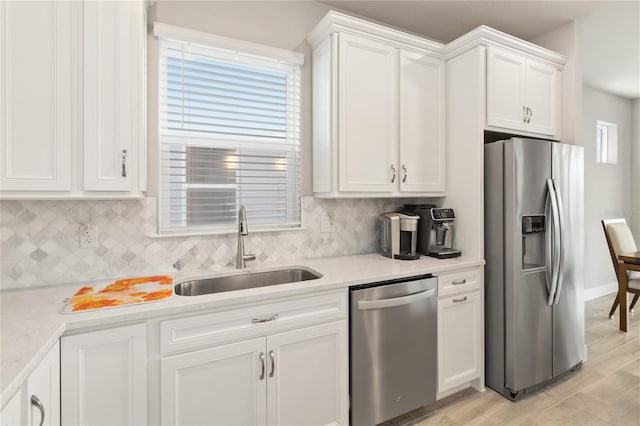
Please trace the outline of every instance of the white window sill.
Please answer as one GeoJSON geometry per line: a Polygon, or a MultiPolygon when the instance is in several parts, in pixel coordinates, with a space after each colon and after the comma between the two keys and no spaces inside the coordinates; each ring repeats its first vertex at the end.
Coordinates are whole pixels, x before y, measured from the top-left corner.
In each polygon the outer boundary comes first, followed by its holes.
{"type": "MultiPolygon", "coordinates": [[[[158,239],[165,238],[178,238],[193,237],[214,236],[233,235],[237,235],[238,231],[236,230],[222,230],[218,231],[199,231],[165,234],[155,233],[147,236],[150,238],[158,239]]],[[[253,229],[249,226],[249,235],[261,233],[288,232],[306,231],[308,229],[304,226],[293,228],[275,228],[253,229]]]]}

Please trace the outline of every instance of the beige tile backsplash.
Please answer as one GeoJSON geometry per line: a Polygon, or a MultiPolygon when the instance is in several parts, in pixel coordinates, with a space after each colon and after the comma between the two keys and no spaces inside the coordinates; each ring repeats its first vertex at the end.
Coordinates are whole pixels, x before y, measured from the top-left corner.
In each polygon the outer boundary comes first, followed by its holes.
{"type": "MultiPolygon", "coordinates": [[[[0,285],[3,290],[87,282],[98,279],[172,272],[177,270],[198,272],[211,271],[234,264],[236,251],[236,235],[153,238],[157,225],[156,198],[150,197],[142,200],[123,201],[1,201],[0,206],[0,285]],[[99,227],[99,248],[79,248],[79,226],[88,222],[99,227]]],[[[274,261],[336,256],[377,251],[378,237],[375,218],[382,212],[395,210],[407,200],[385,199],[322,200],[311,197],[302,197],[302,219],[305,230],[257,233],[251,233],[245,240],[246,252],[256,253],[258,265],[274,261]],[[321,217],[330,214],[335,217],[336,233],[320,233],[321,217]]]]}

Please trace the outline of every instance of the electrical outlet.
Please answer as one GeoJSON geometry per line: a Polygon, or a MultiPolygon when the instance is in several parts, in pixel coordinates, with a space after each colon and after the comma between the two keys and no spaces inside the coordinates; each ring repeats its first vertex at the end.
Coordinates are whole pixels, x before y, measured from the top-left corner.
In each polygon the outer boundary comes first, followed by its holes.
{"type": "Polygon", "coordinates": [[[324,233],[332,233],[336,231],[335,221],[334,217],[331,215],[322,218],[321,223],[321,232],[324,233]]]}
{"type": "Polygon", "coordinates": [[[87,225],[81,225],[79,230],[80,240],[80,248],[98,248],[98,225],[87,225]]]}

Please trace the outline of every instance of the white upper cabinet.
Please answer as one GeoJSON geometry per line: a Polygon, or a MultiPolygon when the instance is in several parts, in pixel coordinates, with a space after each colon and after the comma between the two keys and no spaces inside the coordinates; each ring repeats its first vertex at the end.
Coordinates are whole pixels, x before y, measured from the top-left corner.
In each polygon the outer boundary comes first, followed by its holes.
{"type": "Polygon", "coordinates": [[[435,51],[440,48],[441,44],[332,11],[315,28],[308,39],[313,49],[313,184],[315,196],[329,198],[360,197],[445,196],[444,62],[435,51]]]}
{"type": "Polygon", "coordinates": [[[339,152],[338,167],[339,171],[338,182],[340,191],[351,192],[392,192],[396,186],[397,176],[397,51],[393,46],[350,34],[341,34],[339,38],[338,77],[338,146],[339,152]]]}
{"type": "Polygon", "coordinates": [[[399,156],[399,179],[401,192],[444,193],[445,189],[445,96],[444,65],[443,61],[418,52],[400,50],[399,55],[399,156]]]}
{"type": "Polygon", "coordinates": [[[489,46],[487,50],[487,128],[495,128],[540,134],[549,137],[559,138],[560,132],[560,71],[555,67],[533,59],[514,51],[510,51],[493,46],[489,46]]]}
{"type": "Polygon", "coordinates": [[[1,114],[2,124],[0,174],[0,198],[55,198],[138,197],[145,188],[145,101],[144,97],[146,26],[144,2],[91,1],[79,2],[61,1],[1,2],[0,7],[2,50],[0,68],[2,97],[1,114]]]}
{"type": "Polygon", "coordinates": [[[526,94],[527,105],[530,109],[529,113],[528,126],[528,131],[547,135],[556,136],[560,136],[560,106],[561,102],[560,87],[560,78],[561,74],[556,68],[537,61],[529,60],[527,62],[526,75],[527,79],[526,94]]]}
{"type": "Polygon", "coordinates": [[[0,69],[0,104],[1,118],[0,189],[6,191],[24,190],[35,191],[69,191],[71,187],[72,89],[74,82],[73,68],[72,9],[70,2],[44,1],[35,2],[3,1],[0,5],[0,44],[1,48],[0,69]]]}
{"type": "Polygon", "coordinates": [[[139,27],[144,20],[142,3],[109,1],[97,2],[84,2],[84,64],[84,189],[88,191],[131,191],[136,180],[138,147],[141,143],[139,129],[142,125],[140,104],[144,101],[141,96],[143,83],[141,61],[145,51],[139,42],[139,27]]]}

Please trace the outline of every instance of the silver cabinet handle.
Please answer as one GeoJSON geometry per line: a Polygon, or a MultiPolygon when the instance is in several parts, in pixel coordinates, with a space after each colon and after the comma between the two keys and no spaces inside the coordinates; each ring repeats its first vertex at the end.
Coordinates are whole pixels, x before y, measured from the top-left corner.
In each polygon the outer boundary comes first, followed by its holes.
{"type": "Polygon", "coordinates": [[[264,323],[272,321],[277,320],[279,316],[278,314],[275,314],[268,318],[262,319],[255,318],[250,321],[254,324],[263,323],[264,323]]]}
{"type": "Polygon", "coordinates": [[[523,123],[526,123],[527,121],[527,107],[523,105],[523,123]]]}
{"type": "Polygon", "coordinates": [[[275,369],[275,355],[273,350],[271,350],[270,349],[269,354],[271,361],[271,370],[269,374],[269,377],[274,377],[275,369]]]}
{"type": "Polygon", "coordinates": [[[265,359],[264,352],[260,352],[259,357],[259,358],[261,362],[261,373],[259,379],[260,380],[264,380],[265,374],[265,359]]]}
{"type": "Polygon", "coordinates": [[[453,302],[456,303],[463,302],[467,300],[467,296],[462,297],[464,298],[454,299],[453,298],[453,302]]]}
{"type": "Polygon", "coordinates": [[[528,116],[527,123],[530,123],[532,116],[532,109],[531,109],[528,107],[527,106],[528,116]]]}
{"type": "Polygon", "coordinates": [[[405,183],[408,175],[406,166],[403,163],[402,168],[402,169],[404,173],[403,180],[402,178],[402,183],[405,183]]]}
{"type": "Polygon", "coordinates": [[[392,163],[391,165],[391,169],[393,174],[392,176],[391,183],[394,183],[396,176],[396,169],[394,165],[392,163]]]}
{"type": "Polygon", "coordinates": [[[122,177],[127,177],[126,166],[127,155],[127,151],[128,150],[124,149],[122,151],[122,177]]]}
{"type": "Polygon", "coordinates": [[[463,280],[458,280],[452,281],[452,285],[459,285],[464,284],[466,283],[466,279],[461,279],[463,280]]]}
{"type": "Polygon", "coordinates": [[[41,416],[39,426],[42,426],[44,422],[45,416],[45,409],[42,403],[37,396],[33,395],[32,395],[30,399],[31,404],[36,406],[39,410],[41,416]]]}

